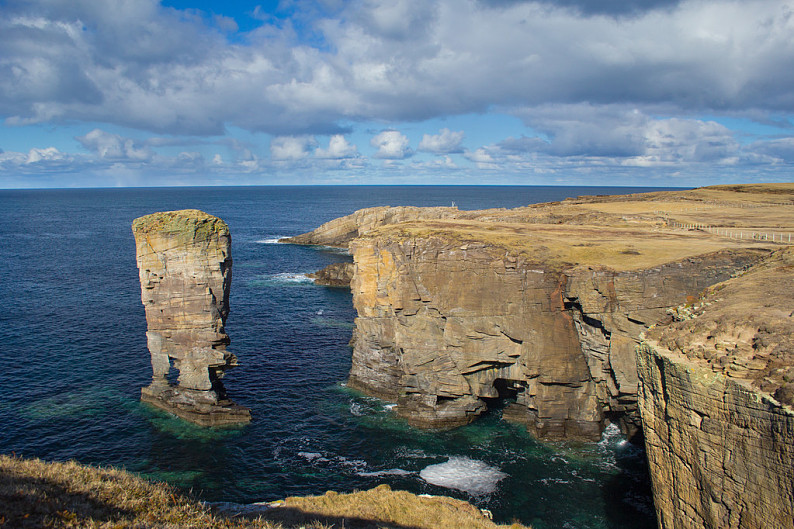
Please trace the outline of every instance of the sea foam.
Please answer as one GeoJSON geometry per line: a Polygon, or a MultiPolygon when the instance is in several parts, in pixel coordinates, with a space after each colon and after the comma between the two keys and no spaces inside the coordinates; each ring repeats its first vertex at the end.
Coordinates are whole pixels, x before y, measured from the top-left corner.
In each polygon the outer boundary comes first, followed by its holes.
{"type": "Polygon", "coordinates": [[[499,481],[508,476],[496,468],[492,467],[481,461],[465,457],[453,456],[447,462],[428,466],[420,471],[420,477],[427,482],[439,486],[463,491],[475,496],[485,495],[494,492],[499,481]]]}

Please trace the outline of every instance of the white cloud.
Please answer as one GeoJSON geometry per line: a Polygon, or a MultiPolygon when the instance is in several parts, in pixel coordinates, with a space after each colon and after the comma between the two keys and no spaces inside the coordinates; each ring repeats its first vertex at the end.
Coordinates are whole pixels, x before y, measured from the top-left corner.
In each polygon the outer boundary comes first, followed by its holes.
{"type": "Polygon", "coordinates": [[[333,135],[329,140],[329,145],[327,149],[317,148],[315,152],[315,157],[323,159],[340,159],[353,158],[358,156],[358,153],[356,145],[350,144],[343,135],[333,135]]]}
{"type": "Polygon", "coordinates": [[[463,153],[465,158],[475,163],[478,168],[483,169],[495,169],[500,167],[492,153],[495,150],[492,148],[482,147],[472,151],[467,150],[463,153]]]}
{"type": "Polygon", "coordinates": [[[363,1],[340,4],[335,9],[306,11],[333,13],[333,18],[301,18],[314,40],[301,43],[293,24],[264,17],[263,26],[239,39],[226,39],[221,30],[233,31],[233,20],[193,16],[151,0],[123,1],[10,0],[0,8],[0,111],[12,124],[60,120],[90,120],[173,134],[219,135],[230,125],[281,135],[341,133],[340,122],[380,120],[417,120],[454,114],[484,112],[496,106],[538,107],[549,103],[607,105],[628,103],[642,108],[663,104],[669,117],[681,117],[690,112],[794,112],[790,86],[794,85],[794,21],[789,0],[685,0],[660,9],[661,1],[627,3],[625,8],[601,10],[591,0],[564,0],[562,4],[512,1],[436,0],[363,1]]]}
{"type": "Polygon", "coordinates": [[[464,132],[460,131],[454,132],[447,128],[444,128],[439,131],[439,134],[435,135],[424,134],[417,150],[440,154],[446,154],[462,152],[461,144],[464,137],[464,132]]]}
{"type": "Polygon", "coordinates": [[[281,136],[273,139],[270,146],[271,156],[273,160],[282,161],[294,161],[306,159],[310,156],[312,148],[316,147],[317,143],[314,137],[310,136],[281,136]]]}
{"type": "Polygon", "coordinates": [[[372,146],[378,149],[374,157],[389,160],[400,160],[411,156],[412,152],[409,146],[409,139],[404,135],[398,131],[392,130],[387,130],[381,132],[372,138],[370,142],[372,146]]]}
{"type": "Polygon", "coordinates": [[[100,129],[95,129],[84,136],[75,138],[86,148],[97,153],[100,158],[111,160],[147,161],[151,159],[153,155],[152,151],[148,147],[137,144],[134,140],[117,135],[109,133],[100,129]]]}
{"type": "Polygon", "coordinates": [[[27,153],[8,151],[0,152],[0,174],[6,173],[39,174],[73,172],[85,166],[86,161],[83,157],[61,152],[56,147],[47,147],[39,148],[31,148],[27,153]]]}

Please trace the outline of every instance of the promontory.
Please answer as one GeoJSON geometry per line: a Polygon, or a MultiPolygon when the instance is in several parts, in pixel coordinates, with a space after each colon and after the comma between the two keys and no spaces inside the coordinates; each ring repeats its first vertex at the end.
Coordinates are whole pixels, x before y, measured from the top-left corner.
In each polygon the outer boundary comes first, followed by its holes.
{"type": "Polygon", "coordinates": [[[349,386],[397,403],[396,412],[420,427],[452,427],[470,422],[500,399],[510,402],[502,417],[525,424],[531,433],[543,440],[598,440],[607,422],[617,423],[628,436],[646,433],[658,517],[662,527],[757,527],[792,519],[792,390],[794,358],[790,340],[794,329],[790,301],[794,294],[790,244],[794,233],[794,184],[758,184],[617,196],[583,197],[513,209],[462,211],[452,208],[379,207],[359,211],[284,242],[347,247],[354,258],[351,286],[356,313],[349,386]],[[741,498],[742,486],[753,490],[741,498]]]}

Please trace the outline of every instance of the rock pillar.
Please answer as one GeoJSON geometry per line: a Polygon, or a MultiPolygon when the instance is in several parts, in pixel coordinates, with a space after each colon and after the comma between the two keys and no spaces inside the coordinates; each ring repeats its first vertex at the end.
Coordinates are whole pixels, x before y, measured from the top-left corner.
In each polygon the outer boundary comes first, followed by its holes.
{"type": "Polygon", "coordinates": [[[224,328],[229,309],[229,291],[231,280],[231,239],[228,227],[221,219],[197,210],[182,210],[152,214],[136,219],[132,226],[135,238],[142,297],[147,319],[147,339],[154,376],[150,385],[142,389],[141,400],[199,425],[212,427],[250,422],[250,411],[227,400],[221,379],[225,370],[237,365],[237,358],[226,349],[230,340],[224,328]]]}

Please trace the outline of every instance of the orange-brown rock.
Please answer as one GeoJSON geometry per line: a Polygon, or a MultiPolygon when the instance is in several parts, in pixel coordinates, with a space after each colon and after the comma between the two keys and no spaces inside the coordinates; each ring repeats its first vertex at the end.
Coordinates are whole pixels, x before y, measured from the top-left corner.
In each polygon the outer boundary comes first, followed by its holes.
{"type": "Polygon", "coordinates": [[[342,262],[340,263],[333,263],[322,269],[314,273],[308,274],[308,277],[314,280],[315,284],[325,286],[350,288],[354,268],[352,262],[342,262]]]}
{"type": "Polygon", "coordinates": [[[589,266],[560,267],[481,242],[462,243],[443,236],[403,236],[379,233],[357,238],[351,245],[356,265],[352,288],[357,315],[350,386],[398,403],[397,412],[419,427],[448,427],[468,423],[485,410],[489,399],[510,396],[517,401],[507,415],[525,423],[534,434],[543,439],[599,439],[607,416],[620,419],[632,433],[638,423],[636,412],[637,374],[633,351],[641,331],[665,316],[665,310],[760,258],[755,251],[717,252],[648,269],[625,271],[589,266]]]}
{"type": "Polygon", "coordinates": [[[327,222],[311,232],[280,240],[280,242],[296,244],[329,246],[347,248],[350,241],[362,234],[381,226],[422,219],[452,218],[458,214],[457,208],[440,207],[426,208],[404,206],[394,207],[382,206],[362,209],[348,215],[327,222]]]}
{"type": "Polygon", "coordinates": [[[152,384],[142,389],[141,400],[197,424],[213,426],[250,422],[250,411],[229,401],[220,380],[225,370],[237,365],[236,357],[226,349],[230,341],[224,327],[229,308],[229,292],[231,280],[231,238],[227,225],[220,219],[197,210],[182,210],[152,214],[136,219],[133,223],[142,297],[148,326],[147,337],[153,372],[152,384]],[[173,366],[178,373],[178,380],[174,384],[167,379],[173,366]]]}
{"type": "Polygon", "coordinates": [[[727,528],[794,527],[794,408],[794,313],[790,302],[794,291],[794,248],[782,249],[746,273],[710,288],[702,299],[673,310],[673,323],[652,329],[637,355],[640,378],[639,401],[660,528],[727,528]]]}
{"type": "Polygon", "coordinates": [[[794,184],[765,184],[601,197],[585,197],[509,210],[458,211],[450,208],[371,208],[343,217],[287,242],[349,246],[355,262],[352,288],[357,315],[350,386],[398,402],[397,411],[418,426],[453,426],[467,423],[488,407],[489,399],[507,396],[517,401],[503,415],[523,422],[543,439],[598,438],[606,419],[619,420],[627,433],[637,430],[637,371],[634,350],[642,331],[666,318],[666,312],[763,258],[783,238],[779,231],[794,230],[794,184]]]}

